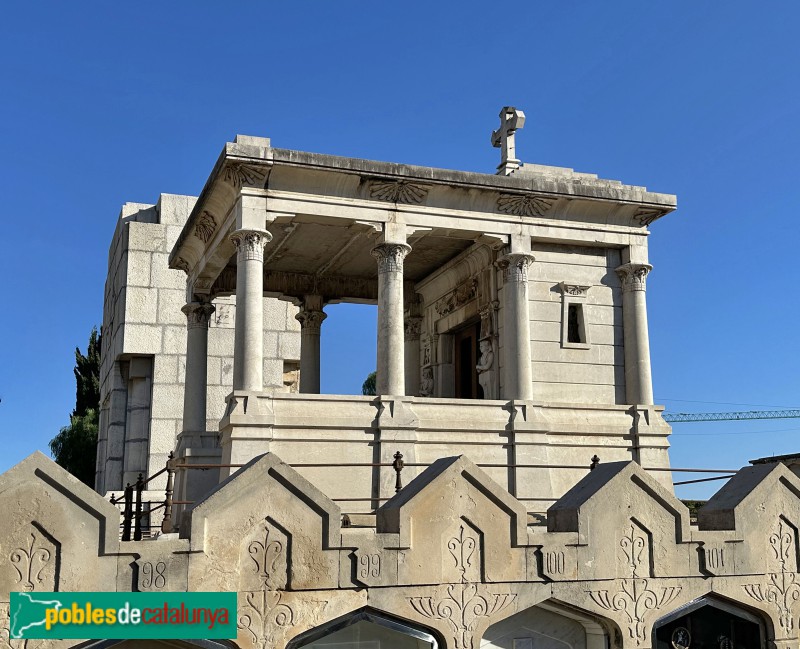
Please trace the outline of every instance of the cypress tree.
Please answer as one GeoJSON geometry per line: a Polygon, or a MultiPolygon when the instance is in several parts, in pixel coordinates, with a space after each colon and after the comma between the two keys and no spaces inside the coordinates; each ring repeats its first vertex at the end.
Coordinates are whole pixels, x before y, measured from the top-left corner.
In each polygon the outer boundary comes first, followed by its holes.
{"type": "Polygon", "coordinates": [[[78,347],[75,351],[76,363],[74,370],[76,382],[76,404],[70,419],[70,424],[62,429],[49,443],[52,456],[57,463],[90,487],[94,487],[95,477],[96,452],[99,418],[100,396],[99,384],[101,336],[94,327],[89,338],[86,355],[82,353],[78,347]]]}

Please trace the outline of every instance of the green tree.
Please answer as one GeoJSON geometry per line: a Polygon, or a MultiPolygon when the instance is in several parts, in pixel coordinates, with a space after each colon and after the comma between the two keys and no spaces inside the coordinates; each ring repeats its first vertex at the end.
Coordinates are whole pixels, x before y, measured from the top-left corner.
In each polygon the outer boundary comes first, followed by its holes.
{"type": "Polygon", "coordinates": [[[94,487],[100,398],[99,385],[101,336],[94,327],[89,338],[86,355],[82,353],[78,347],[75,351],[76,363],[74,370],[76,381],[76,405],[70,418],[70,424],[62,429],[49,443],[51,454],[57,463],[90,487],[94,487]]]}
{"type": "Polygon", "coordinates": [[[95,326],[90,335],[86,355],[82,354],[79,348],[75,348],[76,365],[73,371],[76,379],[76,405],[73,415],[84,415],[91,409],[99,412],[100,396],[100,348],[101,338],[95,326]]]}
{"type": "Polygon", "coordinates": [[[376,395],[376,372],[371,372],[368,376],[362,385],[362,395],[376,395]]]}

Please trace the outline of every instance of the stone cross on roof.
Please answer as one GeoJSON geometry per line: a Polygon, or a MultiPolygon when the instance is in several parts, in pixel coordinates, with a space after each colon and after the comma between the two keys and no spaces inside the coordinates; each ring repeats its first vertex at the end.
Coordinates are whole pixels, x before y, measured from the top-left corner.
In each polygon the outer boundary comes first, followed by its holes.
{"type": "Polygon", "coordinates": [[[501,162],[497,169],[498,175],[510,175],[520,167],[520,160],[515,158],[515,130],[523,128],[525,121],[524,112],[513,107],[506,106],[501,110],[499,115],[501,121],[500,128],[492,132],[491,141],[493,146],[501,149],[501,162]]]}

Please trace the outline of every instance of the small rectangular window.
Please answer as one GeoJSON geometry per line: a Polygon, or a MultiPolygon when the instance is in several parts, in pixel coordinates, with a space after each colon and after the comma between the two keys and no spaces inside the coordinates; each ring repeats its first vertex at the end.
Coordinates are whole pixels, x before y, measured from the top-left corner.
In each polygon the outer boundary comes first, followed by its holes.
{"type": "Polygon", "coordinates": [[[582,319],[582,305],[574,303],[568,305],[568,324],[567,322],[568,331],[567,342],[572,343],[585,343],[581,325],[582,319]]]}
{"type": "MultiPolygon", "coordinates": [[[[563,348],[586,349],[590,348],[586,323],[588,292],[591,286],[563,283],[559,283],[562,291],[562,327],[561,344],[563,348]]],[[[591,312],[591,306],[588,311],[591,312]]]]}

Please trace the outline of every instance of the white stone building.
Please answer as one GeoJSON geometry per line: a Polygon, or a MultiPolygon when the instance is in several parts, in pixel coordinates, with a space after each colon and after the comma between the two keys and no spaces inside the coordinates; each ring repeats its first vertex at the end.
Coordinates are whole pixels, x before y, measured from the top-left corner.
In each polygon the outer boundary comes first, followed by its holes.
{"type": "MultiPolygon", "coordinates": [[[[653,401],[645,297],[649,224],[676,208],[675,197],[565,169],[521,164],[514,156],[513,136],[525,116],[505,108],[492,141],[503,150],[498,174],[479,174],[335,157],[276,148],[265,138],[239,136],[224,149],[198,199],[163,195],[157,206],[126,205],[112,245],[104,322],[103,400],[96,494],[39,454],[0,476],[0,504],[13,524],[0,530],[0,620],[12,590],[237,591],[239,636],[202,645],[260,649],[289,647],[570,649],[797,647],[800,591],[800,480],[779,462],[742,468],[699,512],[696,524],[672,490],[667,449],[670,430],[653,401]],[[348,301],[378,304],[377,397],[318,394],[325,304],[348,301]],[[142,473],[157,474],[170,451],[175,451],[176,497],[159,539],[119,540],[119,511],[103,497],[142,473]]],[[[191,646],[193,642],[86,642],[87,647],[191,646]]]]}
{"type": "MultiPolygon", "coordinates": [[[[183,228],[195,203],[196,198],[164,194],[155,205],[128,203],[123,206],[110,246],[104,305],[101,380],[101,404],[96,486],[98,492],[120,491],[127,483],[135,483],[138,474],[151,475],[164,467],[169,452],[174,450],[183,420],[187,317],[181,310],[186,302],[185,274],[168,268],[168,256],[183,228]]],[[[214,301],[215,310],[208,320],[209,334],[206,384],[208,409],[205,429],[214,432],[224,411],[225,399],[232,387],[235,308],[235,298],[219,298],[214,301]]],[[[297,309],[288,303],[265,298],[264,317],[264,371],[273,385],[286,383],[286,390],[296,390],[299,355],[299,324],[294,318],[297,309]]],[[[163,479],[157,483],[163,489],[163,479]]]]}

